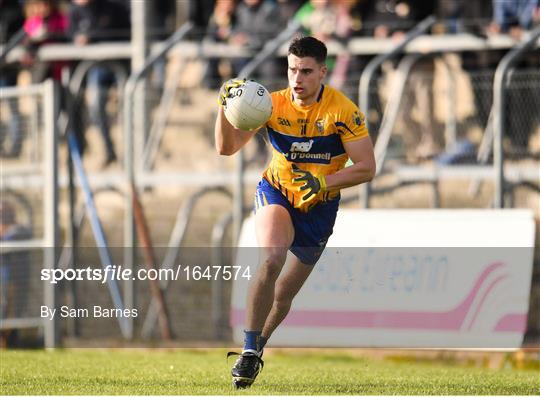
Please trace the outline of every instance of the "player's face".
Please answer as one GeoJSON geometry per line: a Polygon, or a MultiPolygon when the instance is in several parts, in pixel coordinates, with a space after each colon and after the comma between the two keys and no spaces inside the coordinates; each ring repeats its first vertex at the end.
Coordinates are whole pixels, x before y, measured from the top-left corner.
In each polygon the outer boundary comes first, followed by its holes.
{"type": "Polygon", "coordinates": [[[289,53],[288,58],[288,77],[289,85],[292,90],[295,100],[302,105],[309,105],[315,102],[317,98],[323,80],[326,75],[327,69],[325,65],[321,65],[312,57],[305,57],[301,58],[289,53]]]}

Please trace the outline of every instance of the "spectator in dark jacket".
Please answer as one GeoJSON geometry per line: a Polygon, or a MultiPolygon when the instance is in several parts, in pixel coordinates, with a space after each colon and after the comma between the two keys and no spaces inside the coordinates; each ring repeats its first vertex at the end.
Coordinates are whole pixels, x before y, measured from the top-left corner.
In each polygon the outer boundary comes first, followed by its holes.
{"type": "Polygon", "coordinates": [[[433,28],[433,33],[462,33],[467,32],[483,36],[485,33],[485,29],[491,19],[492,13],[491,2],[483,0],[438,0],[436,10],[436,14],[440,23],[433,28]]]}
{"type": "MultiPolygon", "coordinates": [[[[69,28],[70,36],[74,43],[80,45],[104,41],[127,40],[130,36],[130,29],[129,12],[121,3],[110,0],[73,0],[69,11],[69,28]]],[[[117,158],[110,132],[110,128],[106,111],[106,106],[108,95],[108,90],[115,81],[115,77],[113,71],[105,65],[96,65],[89,70],[87,76],[87,92],[89,99],[89,111],[91,121],[99,128],[105,145],[106,156],[103,164],[104,168],[114,162],[117,158]]]]}
{"type": "MultiPolygon", "coordinates": [[[[167,39],[174,31],[174,20],[176,9],[175,0],[154,0],[150,3],[153,7],[149,10],[150,14],[149,23],[149,41],[159,41],[167,39]]],[[[167,57],[164,56],[157,60],[154,64],[151,76],[151,83],[157,89],[158,95],[156,96],[160,97],[165,84],[166,76],[167,57]]]]}
{"type": "MultiPolygon", "coordinates": [[[[236,5],[236,0],[217,0],[214,6],[214,10],[209,20],[207,28],[205,40],[215,43],[226,43],[230,40],[235,24],[235,17],[234,13],[236,5]]],[[[213,58],[209,58],[206,72],[204,80],[205,85],[211,89],[217,89],[221,86],[221,81],[235,76],[232,76],[230,63],[228,59],[213,58]]]]}
{"type": "Polygon", "coordinates": [[[433,2],[426,0],[372,0],[370,6],[366,10],[365,20],[366,22],[364,27],[366,34],[379,38],[394,36],[395,37],[401,36],[404,32],[410,30],[421,20],[428,16],[433,10],[433,2]]]}
{"type": "MultiPolygon", "coordinates": [[[[279,10],[275,2],[264,0],[243,0],[236,6],[235,17],[235,25],[229,41],[231,44],[244,47],[255,52],[261,50],[265,43],[273,38],[283,30],[286,25],[286,21],[281,20],[279,10]]],[[[262,64],[254,77],[263,79],[263,84],[270,82],[281,73],[277,70],[277,64],[274,59],[270,59],[262,64]]],[[[235,76],[249,62],[251,58],[243,58],[235,61],[234,66],[235,76]]]]}
{"type": "Polygon", "coordinates": [[[130,37],[130,18],[128,10],[119,2],[111,0],[73,0],[69,12],[69,33],[75,43],[81,45],[103,41],[111,41],[128,40],[130,37]]]}
{"type": "Polygon", "coordinates": [[[191,37],[196,40],[200,40],[201,36],[205,35],[207,27],[215,5],[216,0],[186,0],[184,6],[187,6],[188,17],[191,22],[195,25],[191,37]]]}
{"type": "MultiPolygon", "coordinates": [[[[229,42],[234,45],[246,48],[256,53],[260,51],[266,43],[275,37],[286,27],[287,21],[280,12],[278,5],[275,2],[267,0],[243,0],[236,6],[235,17],[235,24],[229,42]]],[[[251,77],[257,79],[271,90],[275,89],[271,86],[279,79],[283,72],[282,66],[276,58],[269,58],[258,67],[251,77]]],[[[265,164],[268,154],[262,134],[257,134],[257,151],[255,157],[247,161],[250,162],[255,162],[259,164],[265,164]]],[[[238,75],[242,69],[249,63],[252,58],[237,58],[233,62],[234,75],[238,75]]]]}

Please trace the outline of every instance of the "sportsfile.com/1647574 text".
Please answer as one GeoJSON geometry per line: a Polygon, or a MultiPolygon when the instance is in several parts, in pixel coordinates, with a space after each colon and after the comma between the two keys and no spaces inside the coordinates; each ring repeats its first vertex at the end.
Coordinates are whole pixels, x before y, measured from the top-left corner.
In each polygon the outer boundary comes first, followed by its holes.
{"type": "Polygon", "coordinates": [[[244,266],[230,265],[225,266],[215,265],[195,265],[191,266],[183,265],[178,265],[173,268],[142,268],[135,270],[126,267],[122,265],[114,265],[103,268],[95,268],[88,266],[84,268],[70,269],[59,269],[45,268],[41,270],[41,281],[45,281],[52,284],[56,284],[61,281],[96,281],[102,283],[109,281],[148,280],[170,281],[185,280],[189,281],[212,280],[224,280],[224,281],[244,279],[251,280],[251,272],[249,266],[244,266]]]}

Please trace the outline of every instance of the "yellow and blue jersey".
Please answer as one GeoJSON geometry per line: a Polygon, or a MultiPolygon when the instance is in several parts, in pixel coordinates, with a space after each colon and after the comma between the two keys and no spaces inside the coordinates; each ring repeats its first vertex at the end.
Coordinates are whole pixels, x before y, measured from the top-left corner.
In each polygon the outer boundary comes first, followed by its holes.
{"type": "MultiPolygon", "coordinates": [[[[291,88],[272,93],[273,114],[266,125],[270,142],[272,146],[272,160],[262,175],[269,183],[283,194],[293,207],[305,212],[309,210],[306,204],[299,205],[301,197],[306,192],[300,192],[298,186],[293,184],[292,163],[296,164],[300,169],[308,171],[315,175],[330,175],[345,167],[348,157],[342,143],[366,138],[368,134],[363,115],[355,104],[339,91],[328,86],[323,85],[316,102],[308,106],[300,106],[294,102],[291,88]]],[[[310,207],[319,202],[330,200],[339,196],[339,191],[328,191],[311,203],[310,207]]]]}

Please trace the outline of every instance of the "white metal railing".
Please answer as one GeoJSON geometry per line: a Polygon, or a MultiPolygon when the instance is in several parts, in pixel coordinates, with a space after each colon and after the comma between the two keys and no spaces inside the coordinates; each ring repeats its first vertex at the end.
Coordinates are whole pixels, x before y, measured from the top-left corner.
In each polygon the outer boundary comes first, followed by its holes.
{"type": "MultiPolygon", "coordinates": [[[[58,218],[58,170],[57,155],[58,149],[56,119],[58,112],[57,96],[55,92],[55,85],[52,80],[48,80],[41,84],[18,88],[0,89],[0,100],[25,96],[38,96],[42,99],[43,109],[43,136],[42,155],[39,168],[34,168],[32,174],[41,180],[40,190],[43,215],[43,233],[36,238],[29,240],[12,241],[0,243],[0,250],[2,254],[9,252],[24,250],[28,251],[39,249],[43,250],[43,267],[52,268],[56,267],[55,249],[58,245],[59,237],[58,218]]],[[[57,338],[56,320],[37,318],[2,318],[0,322],[0,329],[34,326],[43,326],[44,330],[45,346],[49,348],[55,347],[57,338]]],[[[43,305],[52,308],[56,306],[56,299],[54,285],[46,283],[44,287],[43,305]]],[[[2,167],[0,174],[1,187],[0,192],[9,187],[5,183],[16,170],[14,167],[2,167]]],[[[26,177],[29,171],[25,169],[26,177]]]]}
{"type": "MultiPolygon", "coordinates": [[[[508,35],[503,34],[482,38],[472,34],[463,33],[459,34],[435,35],[424,35],[419,37],[405,47],[404,53],[435,53],[453,51],[483,51],[509,49],[515,45],[516,41],[508,35]]],[[[85,60],[130,59],[132,54],[132,46],[130,42],[104,42],[82,46],[71,44],[49,44],[41,46],[38,50],[36,55],[38,59],[43,61],[64,60],[85,60]]],[[[230,58],[252,56],[256,54],[244,48],[232,45],[203,40],[202,42],[182,41],[175,45],[168,53],[173,56],[181,56],[191,58],[223,57],[230,58]]],[[[351,39],[344,45],[335,41],[331,41],[327,44],[329,55],[335,55],[344,50],[354,55],[372,55],[386,53],[396,46],[395,40],[388,38],[372,38],[360,37],[351,39]]],[[[7,55],[6,62],[17,62],[23,54],[23,48],[16,47],[7,55]]],[[[164,44],[160,42],[151,44],[151,53],[158,52],[164,44]]],[[[287,52],[287,45],[282,45],[276,54],[280,56],[285,56],[287,52]]],[[[532,32],[525,32],[522,40],[527,41],[532,32]]],[[[537,43],[540,47],[540,38],[537,43]]]]}

